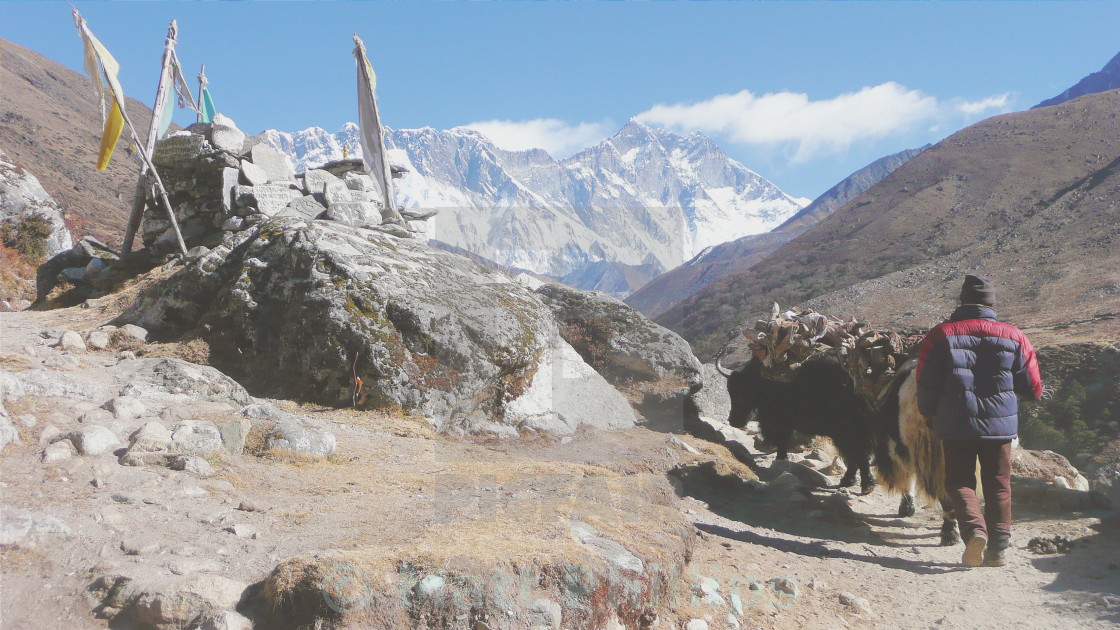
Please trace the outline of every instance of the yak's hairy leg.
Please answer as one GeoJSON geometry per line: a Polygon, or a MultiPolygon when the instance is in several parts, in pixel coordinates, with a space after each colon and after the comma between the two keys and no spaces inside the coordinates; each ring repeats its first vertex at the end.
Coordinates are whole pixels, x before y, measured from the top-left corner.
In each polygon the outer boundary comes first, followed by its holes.
{"type": "Polygon", "coordinates": [[[898,510],[898,515],[901,517],[910,517],[916,515],[916,506],[914,494],[908,491],[902,495],[898,510]]]}
{"type": "Polygon", "coordinates": [[[870,471],[870,465],[868,459],[865,458],[860,462],[859,467],[861,482],[861,492],[864,494],[869,494],[875,489],[875,480],[870,471]]]}
{"type": "Polygon", "coordinates": [[[855,485],[857,470],[857,466],[854,465],[847,469],[847,470],[840,480],[838,484],[839,487],[850,487],[855,485]]]}
{"type": "Polygon", "coordinates": [[[940,502],[943,512],[943,521],[941,531],[941,539],[940,544],[943,546],[952,546],[958,544],[961,540],[958,530],[958,525],[954,511],[949,501],[941,498],[940,502]]]}

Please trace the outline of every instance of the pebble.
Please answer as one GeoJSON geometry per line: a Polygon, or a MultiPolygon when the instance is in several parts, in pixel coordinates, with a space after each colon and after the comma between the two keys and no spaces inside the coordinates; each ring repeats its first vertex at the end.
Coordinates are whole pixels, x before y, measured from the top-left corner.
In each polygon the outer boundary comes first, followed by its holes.
{"type": "Polygon", "coordinates": [[[160,545],[155,541],[149,539],[134,537],[122,541],[119,548],[127,555],[150,555],[159,551],[160,545]]]}
{"type": "Polygon", "coordinates": [[[111,342],[111,337],[108,331],[97,330],[96,331],[90,332],[87,338],[87,343],[89,347],[98,350],[107,350],[111,342]]]}
{"type": "Polygon", "coordinates": [[[121,329],[130,336],[142,342],[146,341],[148,331],[142,327],[131,324],[126,324],[121,327],[121,329]]]}
{"type": "Polygon", "coordinates": [[[127,503],[125,504],[134,503],[140,501],[139,497],[135,495],[121,492],[111,494],[110,499],[119,503],[127,503]]]}
{"type": "Polygon", "coordinates": [[[87,351],[86,345],[79,334],[73,331],[67,330],[59,338],[58,346],[61,350],[71,352],[79,352],[83,353],[87,351]]]}
{"type": "Polygon", "coordinates": [[[68,460],[73,456],[73,446],[69,440],[62,440],[52,443],[44,449],[41,458],[42,463],[46,465],[55,465],[68,460]]]}
{"type": "Polygon", "coordinates": [[[244,524],[237,524],[232,526],[224,528],[224,531],[231,533],[240,538],[246,538],[257,539],[259,535],[256,529],[250,525],[244,524]]]}
{"type": "Polygon", "coordinates": [[[34,415],[30,414],[22,414],[16,417],[17,423],[26,428],[34,428],[37,423],[37,419],[34,415]]]}
{"type": "Polygon", "coordinates": [[[239,504],[237,509],[242,511],[249,512],[254,512],[259,510],[256,504],[248,500],[242,500],[239,504]]]}

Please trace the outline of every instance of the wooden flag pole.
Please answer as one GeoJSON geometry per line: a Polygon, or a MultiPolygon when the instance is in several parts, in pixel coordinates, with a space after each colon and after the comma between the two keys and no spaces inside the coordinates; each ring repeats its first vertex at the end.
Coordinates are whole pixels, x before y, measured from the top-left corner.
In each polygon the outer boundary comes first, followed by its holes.
{"type": "MultiPolygon", "coordinates": [[[[175,80],[175,76],[169,76],[171,71],[170,65],[177,36],[177,23],[173,19],[168,30],[162,62],[160,79],[157,89],[157,94],[148,136],[148,141],[145,148],[149,155],[153,153],[165,102],[168,97],[168,91],[169,87],[166,81],[169,77],[173,85],[175,80]]],[[[121,248],[122,256],[127,255],[131,252],[134,239],[143,217],[147,190],[147,165],[141,169],[136,189],[132,209],[121,248]]]]}

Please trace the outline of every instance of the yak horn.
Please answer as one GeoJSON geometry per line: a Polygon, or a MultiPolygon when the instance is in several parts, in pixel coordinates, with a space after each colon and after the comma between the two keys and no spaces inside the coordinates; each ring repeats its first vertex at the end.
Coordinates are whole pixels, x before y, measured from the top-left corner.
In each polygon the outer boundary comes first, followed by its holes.
{"type": "Polygon", "coordinates": [[[717,357],[716,368],[719,373],[726,378],[730,378],[732,374],[730,371],[724,372],[722,367],[721,362],[722,357],[717,357]]]}

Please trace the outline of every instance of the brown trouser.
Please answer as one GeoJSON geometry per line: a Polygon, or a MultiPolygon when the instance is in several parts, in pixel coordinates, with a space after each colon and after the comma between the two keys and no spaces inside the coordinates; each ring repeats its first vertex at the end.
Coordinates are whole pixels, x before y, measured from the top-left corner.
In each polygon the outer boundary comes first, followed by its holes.
{"type": "Polygon", "coordinates": [[[988,539],[990,548],[1005,549],[1009,545],[1012,513],[1011,508],[1010,459],[1012,442],[1000,440],[944,440],[946,488],[960,526],[962,539],[967,541],[977,534],[988,539]],[[980,474],[986,508],[981,512],[979,499],[976,492],[975,468],[978,459],[980,464],[980,474]]]}

